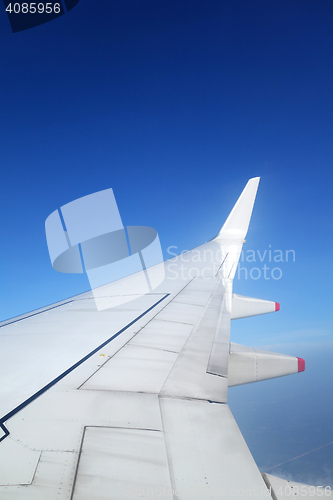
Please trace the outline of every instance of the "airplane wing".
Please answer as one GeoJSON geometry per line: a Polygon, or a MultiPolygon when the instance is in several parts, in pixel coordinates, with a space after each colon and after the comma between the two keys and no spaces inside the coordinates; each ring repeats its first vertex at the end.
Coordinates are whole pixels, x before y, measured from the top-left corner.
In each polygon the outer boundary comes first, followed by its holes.
{"type": "Polygon", "coordinates": [[[0,324],[0,498],[20,500],[112,500],[145,498],[195,500],[245,497],[283,499],[287,487],[278,478],[260,473],[227,404],[228,387],[298,372],[304,370],[304,361],[294,357],[253,349],[230,342],[230,323],[232,319],[273,312],[279,308],[275,302],[245,297],[233,293],[232,284],[251,216],[259,178],[250,179],[218,235],[204,245],[144,271],[152,284],[160,274],[162,265],[166,279],[149,293],[139,294],[137,274],[0,324]],[[96,300],[114,303],[112,308],[96,308],[96,300]]]}

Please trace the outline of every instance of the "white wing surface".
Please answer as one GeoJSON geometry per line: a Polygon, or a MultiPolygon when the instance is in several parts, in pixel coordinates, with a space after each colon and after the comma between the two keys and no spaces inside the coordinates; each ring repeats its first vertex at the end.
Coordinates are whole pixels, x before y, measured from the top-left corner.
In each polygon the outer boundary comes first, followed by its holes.
{"type": "Polygon", "coordinates": [[[269,480],[261,476],[227,404],[228,386],[294,373],[304,369],[301,359],[230,344],[230,319],[277,311],[277,303],[233,295],[232,283],[251,215],[259,180],[255,178],[249,181],[217,237],[204,245],[147,270],[151,282],[164,266],[165,280],[152,292],[141,296],[138,290],[139,276],[134,275],[95,290],[0,324],[0,498],[20,500],[110,500],[146,498],[193,500],[248,497],[259,498],[271,497],[269,480]],[[116,304],[112,308],[96,310],[95,298],[116,304]]]}

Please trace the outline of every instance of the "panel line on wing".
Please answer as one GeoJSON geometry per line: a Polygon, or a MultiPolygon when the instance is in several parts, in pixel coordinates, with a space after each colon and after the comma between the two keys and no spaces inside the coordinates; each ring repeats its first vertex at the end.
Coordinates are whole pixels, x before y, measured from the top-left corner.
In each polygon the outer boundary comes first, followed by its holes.
{"type": "MultiPolygon", "coordinates": [[[[111,380],[115,381],[114,377],[110,375],[110,369],[112,372],[112,367],[110,367],[110,362],[119,360],[119,355],[125,363],[124,349],[126,353],[128,350],[138,346],[132,343],[133,340],[137,339],[142,331],[143,331],[156,320],[166,307],[170,307],[175,299],[193,282],[194,278],[193,278],[188,282],[187,282],[168,303],[157,312],[156,316],[152,317],[144,326],[140,327],[138,331],[133,334],[132,338],[128,340],[125,344],[121,345],[118,350],[93,372],[89,376],[86,380],[77,387],[78,389],[89,390],[91,386],[86,387],[86,384],[92,383],[94,390],[110,390],[110,386],[111,380]],[[108,374],[105,379],[105,371],[100,374],[102,369],[107,370],[108,374]],[[97,377],[99,381],[95,387],[97,377]],[[108,381],[105,386],[106,379],[108,381]]],[[[178,351],[174,351],[169,349],[154,349],[160,353],[178,354],[178,351]]],[[[147,369],[146,357],[145,359],[141,359],[140,369],[147,369]]],[[[147,352],[154,348],[150,346],[139,346],[147,352]]],[[[134,384],[139,382],[140,378],[138,372],[135,376],[135,381],[133,380],[134,384]]],[[[112,375],[119,375],[120,365],[112,375]]],[[[133,392],[142,392],[146,393],[147,391],[140,388],[133,392]]],[[[157,382],[156,377],[153,381],[157,382]]],[[[167,363],[171,361],[169,358],[167,363]]],[[[181,322],[174,322],[178,324],[181,322]]],[[[192,327],[194,325],[188,325],[192,327]]],[[[125,390],[123,387],[121,390],[125,390]]]]}
{"type": "Polygon", "coordinates": [[[4,425],[4,423],[47,391],[79,366],[96,353],[102,348],[108,344],[135,323],[153,309],[171,294],[166,294],[154,304],[142,313],[111,337],[97,347],[72,366],[30,397],[8,413],[0,419],[0,425],[2,429],[6,434],[0,438],[0,442],[8,436],[9,432],[4,425]]]}
{"type": "Polygon", "coordinates": [[[1,323],[0,328],[19,322],[34,316],[39,315],[54,309],[57,308],[61,307],[70,303],[75,302],[75,300],[73,299],[54,306],[47,307],[37,312],[32,313],[28,313],[22,317],[18,318],[20,319],[14,319],[6,321],[2,325],[1,323]]]}

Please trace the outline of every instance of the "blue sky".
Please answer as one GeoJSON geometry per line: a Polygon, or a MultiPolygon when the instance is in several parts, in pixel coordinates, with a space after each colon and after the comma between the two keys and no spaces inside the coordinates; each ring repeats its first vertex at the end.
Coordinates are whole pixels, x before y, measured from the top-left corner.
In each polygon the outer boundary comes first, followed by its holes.
{"type": "MultiPolygon", "coordinates": [[[[254,176],[262,176],[245,251],[251,249],[262,254],[267,249],[295,250],[295,261],[277,263],[282,272],[281,279],[235,280],[234,290],[239,293],[280,301],[281,313],[234,323],[231,340],[250,345],[281,345],[281,352],[304,347],[302,342],[321,346],[321,353],[332,351],[331,285],[332,281],[333,79],[333,5],[331,0],[256,0],[210,1],[205,0],[133,1],[120,2],[81,0],[72,11],[58,19],[30,30],[12,34],[4,10],[0,14],[1,102],[0,139],[1,183],[0,187],[1,265],[2,290],[0,319],[5,319],[89,289],[86,277],[56,273],[51,266],[46,245],[44,223],[49,214],[62,205],[87,194],[112,187],[125,225],[147,225],[158,229],[165,257],[170,244],[176,246],[179,252],[197,246],[217,233],[248,179],[254,176]]],[[[276,266],[266,258],[264,262],[247,263],[248,267],[276,266]]],[[[321,365],[315,362],[312,374],[321,365]]]]}
{"type": "MultiPolygon", "coordinates": [[[[259,279],[254,287],[286,305],[292,301],[297,310],[295,325],[301,312],[311,321],[324,320],[329,314],[328,296],[332,273],[331,250],[332,176],[333,37],[332,33],[333,7],[330,1],[243,1],[110,2],[101,0],[98,8],[87,0],[82,0],[71,12],[52,22],[30,30],[12,34],[4,10],[0,16],[2,81],[1,86],[1,223],[3,238],[1,248],[1,271],[4,294],[0,317],[6,318],[87,289],[86,277],[56,274],[51,268],[45,242],[44,221],[54,209],[81,196],[109,187],[113,187],[124,224],[151,225],[158,230],[166,258],[168,245],[176,245],[180,251],[194,247],[216,234],[249,177],[262,176],[246,249],[295,249],[296,262],[287,266],[281,284],[259,279]],[[309,295],[309,283],[315,293],[309,295]]],[[[247,283],[238,286],[247,289],[247,283]]]]}

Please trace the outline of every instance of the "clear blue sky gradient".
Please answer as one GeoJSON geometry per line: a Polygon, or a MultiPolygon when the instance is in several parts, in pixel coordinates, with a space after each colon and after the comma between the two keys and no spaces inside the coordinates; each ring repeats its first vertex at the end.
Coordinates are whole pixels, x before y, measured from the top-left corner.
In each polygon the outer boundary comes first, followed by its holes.
{"type": "MultiPolygon", "coordinates": [[[[245,249],[267,253],[264,262],[244,262],[247,268],[280,267],[283,277],[236,280],[233,289],[238,293],[279,301],[282,309],[278,314],[236,322],[231,329],[233,342],[263,346],[297,355],[317,352],[312,366],[296,380],[312,380],[321,366],[320,357],[332,353],[332,290],[333,70],[333,5],[331,0],[217,0],[128,1],[124,2],[81,0],[71,12],[50,23],[12,35],[4,9],[0,13],[1,77],[0,164],[1,281],[2,285],[0,319],[11,317],[87,290],[89,286],[86,276],[59,274],[52,269],[46,245],[44,223],[49,213],[74,199],[109,187],[113,188],[124,225],[150,225],[158,230],[166,259],[169,245],[177,246],[177,253],[200,244],[216,235],[249,177],[262,176],[245,249]],[[269,262],[268,250],[295,250],[295,262],[269,262]]],[[[249,395],[258,389],[269,402],[271,386],[282,395],[289,386],[288,378],[238,389],[249,395]]],[[[324,435],[306,444],[314,448],[333,439],[333,429],[326,419],[324,435]]],[[[332,395],[332,383],[322,370],[326,390],[316,408],[332,395]]],[[[310,414],[304,435],[309,437],[313,426],[320,425],[310,414]]],[[[296,399],[299,405],[312,404],[303,391],[296,399]]],[[[332,463],[332,447],[326,450],[332,463]]]]}

